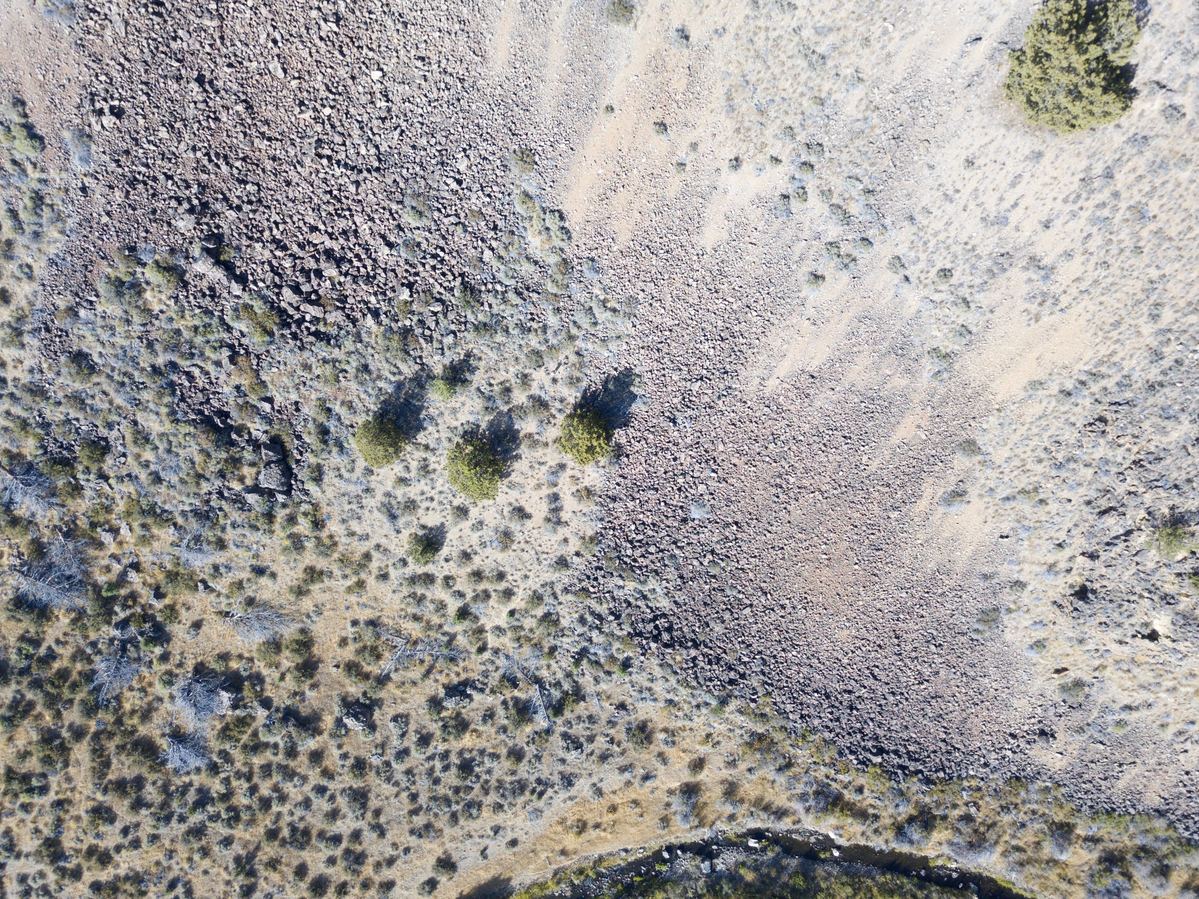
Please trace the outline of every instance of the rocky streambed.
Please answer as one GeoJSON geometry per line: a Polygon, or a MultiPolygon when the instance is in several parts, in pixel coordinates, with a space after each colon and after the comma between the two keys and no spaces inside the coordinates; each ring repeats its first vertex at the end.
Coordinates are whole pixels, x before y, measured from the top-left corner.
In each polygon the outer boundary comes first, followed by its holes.
{"type": "MultiPolygon", "coordinates": [[[[528,887],[516,894],[517,899],[618,897],[827,897],[894,899],[929,897],[979,896],[988,899],[1019,899],[1026,895],[992,878],[914,854],[880,850],[862,845],[840,845],[828,835],[810,831],[751,830],[734,834],[719,834],[697,841],[667,846],[638,854],[606,856],[588,865],[564,871],[550,880],[528,887]]],[[[503,893],[485,892],[468,895],[475,899],[503,893]]]]}

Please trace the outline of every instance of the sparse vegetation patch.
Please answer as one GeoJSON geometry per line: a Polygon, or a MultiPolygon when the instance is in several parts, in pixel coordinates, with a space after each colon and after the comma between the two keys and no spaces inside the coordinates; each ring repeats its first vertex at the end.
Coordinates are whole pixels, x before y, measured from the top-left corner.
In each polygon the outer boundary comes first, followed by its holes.
{"type": "MultiPolygon", "coordinates": [[[[1043,781],[1045,753],[1062,753],[1053,775],[1097,802],[1146,774],[1163,787],[1151,811],[1193,825],[1182,750],[1193,735],[1196,566],[1193,455],[1193,327],[1175,307],[1195,252],[1162,230],[1194,218],[1183,183],[1195,89],[1179,52],[1157,54],[1144,128],[1094,135],[1095,153],[1064,167],[1034,136],[1014,155],[974,113],[972,72],[937,66],[953,91],[910,91],[920,11],[812,11],[784,2],[661,11],[637,0],[597,0],[568,21],[472,4],[423,4],[419,15],[387,15],[388,3],[259,5],[118,4],[121,13],[25,32],[25,17],[75,0],[30,0],[0,55],[30,99],[0,103],[0,767],[0,880],[14,896],[484,896],[518,892],[530,877],[622,844],[656,843],[615,887],[665,899],[692,885],[759,895],[906,895],[892,877],[756,867],[748,842],[807,828],[1011,877],[1037,896],[1188,894],[1198,857],[1156,818],[1094,820],[1043,781]],[[1041,386],[976,391],[1016,322],[1041,386]],[[1034,346],[1065,328],[1081,290],[1095,356],[1067,366],[1034,346]],[[935,517],[939,532],[985,526],[954,566],[921,532],[935,517]],[[731,832],[729,866],[693,852],[680,867],[681,839],[731,832]],[[1041,410],[997,430],[990,409],[1000,406],[1041,410]],[[572,52],[522,53],[534,46],[595,49],[598,68],[572,52]],[[36,55],[56,42],[76,48],[47,66],[36,55]],[[895,193],[904,172],[919,172],[921,190],[895,193]],[[552,88],[522,102],[542,74],[552,88]],[[1130,676],[1152,689],[1121,696],[1130,676]],[[1007,462],[1036,447],[1035,465],[1007,462]]],[[[944,33],[995,33],[972,9],[952,9],[944,33]]]]}

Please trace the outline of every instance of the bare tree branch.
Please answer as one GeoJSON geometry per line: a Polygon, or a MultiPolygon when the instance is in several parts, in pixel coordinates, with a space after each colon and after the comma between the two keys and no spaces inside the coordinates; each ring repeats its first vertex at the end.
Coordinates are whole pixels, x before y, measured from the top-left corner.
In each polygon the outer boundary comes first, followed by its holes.
{"type": "Polygon", "coordinates": [[[129,658],[122,653],[117,652],[102,657],[97,664],[91,687],[95,693],[97,705],[104,706],[130,685],[140,669],[140,665],[134,660],[129,658]]]}
{"type": "Polygon", "coordinates": [[[11,468],[0,466],[0,503],[10,508],[23,510],[34,514],[47,512],[54,502],[54,489],[52,481],[31,463],[25,462],[11,468]]]}
{"type": "Polygon", "coordinates": [[[177,684],[172,692],[174,706],[182,722],[187,729],[197,731],[206,728],[211,719],[224,714],[229,710],[231,703],[229,694],[222,689],[219,679],[215,677],[193,677],[185,679],[177,684]]]}
{"type": "Polygon", "coordinates": [[[417,659],[428,661],[457,661],[463,656],[460,650],[440,645],[432,641],[420,641],[413,644],[409,638],[403,637],[388,631],[380,631],[380,637],[394,647],[394,652],[379,674],[380,679],[385,679],[401,664],[406,664],[417,659]]]}
{"type": "Polygon", "coordinates": [[[178,737],[168,736],[166,740],[166,749],[162,755],[162,759],[165,765],[177,773],[186,774],[206,766],[210,759],[203,738],[193,733],[178,737]]]}
{"type": "Polygon", "coordinates": [[[193,530],[183,534],[176,548],[179,559],[183,564],[193,568],[200,567],[212,560],[216,555],[212,548],[207,545],[204,540],[204,533],[200,530],[193,530]]]}
{"type": "Polygon", "coordinates": [[[254,645],[280,637],[295,627],[295,621],[284,613],[268,605],[258,604],[243,611],[230,613],[228,619],[240,638],[247,643],[254,645]]]}
{"type": "Polygon", "coordinates": [[[510,675],[515,679],[524,681],[533,691],[533,702],[534,710],[542,722],[545,730],[551,730],[553,726],[540,684],[512,654],[504,653],[503,657],[505,661],[504,672],[510,675]]]}
{"type": "Polygon", "coordinates": [[[58,537],[47,546],[41,556],[28,562],[15,574],[18,598],[34,607],[64,610],[77,610],[86,606],[87,598],[83,564],[78,546],[58,537]]]}

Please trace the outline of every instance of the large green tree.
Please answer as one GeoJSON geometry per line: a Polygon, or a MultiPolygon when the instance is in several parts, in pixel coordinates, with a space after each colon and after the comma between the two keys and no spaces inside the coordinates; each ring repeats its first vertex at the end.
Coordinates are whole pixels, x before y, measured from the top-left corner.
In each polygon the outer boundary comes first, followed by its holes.
{"type": "Polygon", "coordinates": [[[1007,96],[1022,107],[1032,122],[1062,131],[1075,131],[1111,122],[1128,110],[1133,98],[1131,55],[1140,32],[1132,0],[1047,0],[1034,15],[1026,31],[1024,46],[1011,53],[1011,64],[1005,86],[1007,96]]]}

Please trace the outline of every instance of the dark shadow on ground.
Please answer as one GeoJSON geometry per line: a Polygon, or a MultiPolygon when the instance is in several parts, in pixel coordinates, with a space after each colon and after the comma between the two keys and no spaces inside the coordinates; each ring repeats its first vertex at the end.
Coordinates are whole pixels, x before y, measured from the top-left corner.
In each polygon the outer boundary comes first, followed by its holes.
{"type": "Polygon", "coordinates": [[[460,359],[445,365],[440,376],[445,381],[455,388],[462,387],[468,384],[476,370],[476,366],[470,354],[467,354],[460,359]]]}
{"type": "Polygon", "coordinates": [[[513,891],[510,878],[503,876],[496,876],[464,892],[460,893],[458,899],[506,899],[511,896],[513,891]]]}
{"type": "Polygon", "coordinates": [[[500,412],[493,416],[488,422],[481,433],[482,437],[505,465],[514,460],[520,447],[520,433],[511,412],[500,412]]]}
{"type": "Polygon", "coordinates": [[[405,379],[396,385],[380,407],[380,413],[395,424],[406,439],[414,439],[424,427],[423,415],[427,404],[428,390],[428,380],[423,374],[405,379]]]}
{"type": "Polygon", "coordinates": [[[601,384],[586,391],[580,400],[579,407],[591,409],[600,415],[608,426],[614,430],[625,427],[628,423],[631,409],[638,398],[634,390],[636,379],[635,372],[626,368],[607,377],[601,384]]]}
{"type": "Polygon", "coordinates": [[[415,532],[418,538],[427,549],[435,554],[441,552],[445,545],[447,537],[447,527],[443,524],[439,524],[434,526],[420,528],[415,532]]]}

